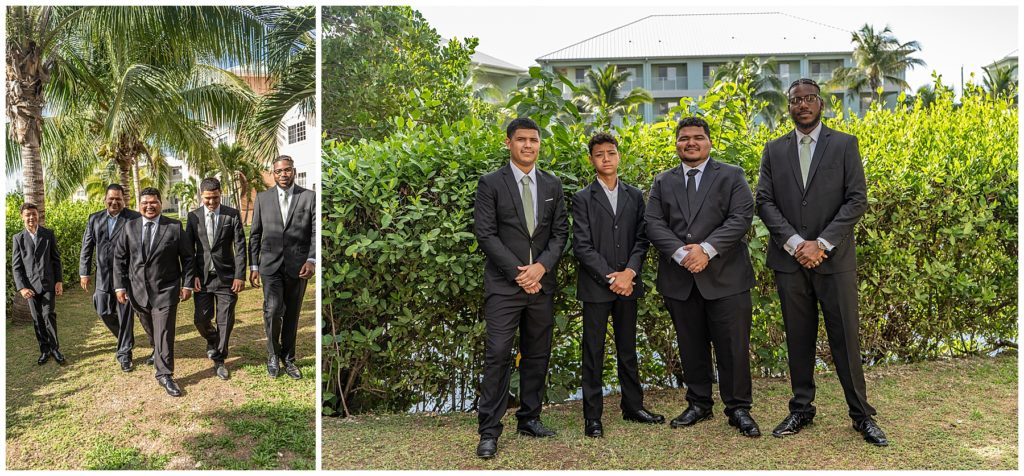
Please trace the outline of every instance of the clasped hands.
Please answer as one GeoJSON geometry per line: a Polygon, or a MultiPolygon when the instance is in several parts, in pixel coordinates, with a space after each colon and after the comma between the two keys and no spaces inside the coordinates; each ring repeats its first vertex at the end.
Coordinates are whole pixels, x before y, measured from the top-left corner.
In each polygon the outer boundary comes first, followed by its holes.
{"type": "Polygon", "coordinates": [[[800,265],[808,269],[812,269],[820,265],[827,257],[824,251],[818,245],[817,241],[802,241],[796,248],[794,255],[800,265]]]}
{"type": "Polygon", "coordinates": [[[692,273],[696,274],[704,270],[707,266],[710,259],[703,247],[698,244],[687,244],[682,248],[687,251],[687,253],[680,262],[680,266],[684,267],[692,273]]]}
{"type": "Polygon", "coordinates": [[[636,275],[632,269],[628,268],[622,271],[610,273],[604,277],[612,281],[608,288],[614,293],[623,296],[629,296],[633,294],[633,280],[636,275]]]}
{"type": "Polygon", "coordinates": [[[526,266],[518,266],[519,273],[515,279],[516,283],[528,294],[535,294],[541,291],[542,286],[539,281],[547,271],[541,263],[534,263],[526,266]]]}

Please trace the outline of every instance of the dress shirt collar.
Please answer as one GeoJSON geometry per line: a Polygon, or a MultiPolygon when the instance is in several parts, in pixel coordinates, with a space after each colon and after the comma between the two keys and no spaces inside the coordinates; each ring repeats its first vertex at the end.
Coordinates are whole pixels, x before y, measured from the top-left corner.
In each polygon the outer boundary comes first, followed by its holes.
{"type": "Polygon", "coordinates": [[[537,184],[536,175],[536,165],[531,169],[529,173],[525,173],[518,167],[510,161],[510,166],[514,175],[516,182],[521,185],[521,181],[523,176],[530,176],[532,184],[537,184]]]}
{"type": "Polygon", "coordinates": [[[158,214],[155,218],[151,219],[147,218],[144,215],[142,218],[144,227],[146,223],[153,223],[157,225],[158,226],[161,215],[158,214]]]}
{"type": "Polygon", "coordinates": [[[606,186],[604,181],[602,181],[600,177],[596,179],[600,186],[602,190],[603,190],[607,193],[613,193],[617,192],[620,186],[620,179],[616,176],[615,186],[610,189],[606,186]]]}
{"type": "Polygon", "coordinates": [[[812,143],[816,144],[822,128],[822,124],[820,120],[816,127],[808,134],[802,133],[799,129],[795,129],[796,134],[797,138],[798,145],[804,136],[810,136],[813,142],[812,143]]]}
{"type": "MultiPolygon", "coordinates": [[[[286,194],[290,196],[293,196],[295,187],[295,183],[294,183],[287,189],[283,189],[279,186],[275,186],[276,189],[278,193],[279,198],[284,194],[286,194]]],[[[218,209],[219,211],[219,206],[218,209]]]]}
{"type": "Polygon", "coordinates": [[[699,172],[699,174],[702,174],[710,160],[710,156],[700,164],[695,167],[691,167],[683,163],[681,165],[684,176],[692,169],[697,169],[699,172]]]}

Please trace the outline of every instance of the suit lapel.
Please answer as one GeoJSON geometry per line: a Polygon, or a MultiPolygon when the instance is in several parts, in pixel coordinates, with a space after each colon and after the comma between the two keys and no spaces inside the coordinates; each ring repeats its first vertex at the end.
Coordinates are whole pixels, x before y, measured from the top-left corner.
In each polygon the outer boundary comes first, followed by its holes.
{"type": "Polygon", "coordinates": [[[608,214],[614,218],[615,214],[612,209],[610,202],[605,191],[604,185],[600,181],[600,179],[597,179],[590,185],[592,200],[600,205],[608,214]]]}
{"type": "Polygon", "coordinates": [[[803,191],[804,195],[812,180],[816,170],[823,159],[823,155],[829,143],[829,141],[832,130],[822,124],[819,134],[818,142],[815,147],[808,173],[807,187],[803,191]]]}
{"type": "MultiPolygon", "coordinates": [[[[123,211],[116,217],[113,229],[111,233],[108,237],[108,239],[112,239],[118,232],[120,230],[124,227],[127,222],[127,219],[125,215],[125,211],[123,211]]],[[[104,223],[104,229],[106,228],[104,223]]]]}
{"type": "MultiPolygon", "coordinates": [[[[46,246],[44,241],[46,236],[43,229],[40,226],[37,230],[37,239],[33,251],[34,259],[38,262],[43,253],[46,246]]],[[[31,244],[31,237],[28,238],[31,244]]]]}
{"type": "Polygon", "coordinates": [[[203,207],[201,207],[194,212],[197,216],[197,220],[199,223],[199,238],[202,244],[206,246],[207,249],[212,250],[213,248],[213,243],[209,243],[208,236],[208,230],[206,224],[206,209],[203,207]]]}
{"type": "MultiPolygon", "coordinates": [[[[524,233],[528,234],[528,229],[526,225],[524,208],[521,196],[521,190],[515,180],[514,175],[511,169],[512,165],[506,165],[502,172],[502,178],[513,200],[516,212],[521,226],[524,233]]],[[[538,189],[539,191],[540,184],[538,184],[538,189]]]]}
{"type": "Polygon", "coordinates": [[[796,130],[795,129],[786,135],[784,158],[789,165],[793,174],[794,180],[797,184],[802,195],[805,193],[805,187],[802,178],[799,161],[799,154],[797,148],[796,130]]]}
{"type": "Polygon", "coordinates": [[[535,235],[541,227],[548,203],[546,197],[553,197],[555,193],[551,189],[551,185],[546,178],[546,177],[537,171],[536,175],[538,184],[537,189],[537,198],[536,209],[537,217],[534,230],[535,235]]]}
{"type": "Polygon", "coordinates": [[[152,244],[150,247],[149,254],[147,257],[147,263],[151,262],[156,255],[166,231],[167,224],[162,214],[157,221],[155,232],[154,230],[155,235],[152,240],[152,244]]]}
{"type": "Polygon", "coordinates": [[[687,223],[690,223],[689,205],[685,195],[685,177],[682,171],[682,164],[672,169],[671,174],[673,174],[675,183],[670,187],[670,191],[677,203],[678,208],[683,212],[683,216],[687,223]]]}
{"type": "Polygon", "coordinates": [[[224,233],[225,225],[228,221],[229,217],[224,213],[223,204],[221,207],[219,216],[216,221],[215,225],[214,238],[214,242],[210,246],[211,251],[217,246],[218,246],[222,239],[224,233]]]}
{"type": "Polygon", "coordinates": [[[690,208],[690,223],[699,211],[708,193],[718,176],[720,167],[718,163],[709,158],[707,163],[704,168],[699,186],[696,192],[696,198],[695,203],[689,204],[690,208]]]}
{"type": "Polygon", "coordinates": [[[288,228],[295,213],[300,195],[306,190],[294,184],[292,191],[292,196],[290,200],[287,218],[285,222],[285,228],[288,228]]]}
{"type": "MultiPolygon", "coordinates": [[[[270,203],[268,207],[272,209],[272,213],[273,213],[276,220],[281,220],[281,215],[280,200],[279,195],[280,191],[279,187],[275,185],[272,189],[268,190],[267,197],[270,203]]],[[[276,222],[279,223],[283,223],[280,221],[276,222]]],[[[284,226],[281,227],[284,229],[284,226]]]]}

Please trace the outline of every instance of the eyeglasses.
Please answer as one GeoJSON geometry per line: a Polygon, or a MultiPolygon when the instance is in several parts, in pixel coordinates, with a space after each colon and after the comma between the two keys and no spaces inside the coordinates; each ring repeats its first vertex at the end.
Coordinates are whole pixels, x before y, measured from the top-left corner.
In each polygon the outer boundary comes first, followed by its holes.
{"type": "Polygon", "coordinates": [[[290,174],[294,172],[294,168],[288,167],[290,168],[278,169],[273,170],[273,174],[278,176],[281,175],[290,174]]]}
{"type": "Polygon", "coordinates": [[[801,102],[809,104],[819,101],[821,97],[815,94],[808,95],[799,97],[791,97],[788,101],[789,105],[794,106],[798,106],[801,102]]]}

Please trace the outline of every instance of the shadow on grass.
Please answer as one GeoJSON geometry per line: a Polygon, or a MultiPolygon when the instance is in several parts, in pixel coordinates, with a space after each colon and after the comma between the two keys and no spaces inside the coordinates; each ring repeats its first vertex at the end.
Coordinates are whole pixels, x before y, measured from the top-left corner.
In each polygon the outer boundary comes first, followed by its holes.
{"type": "Polygon", "coordinates": [[[237,407],[209,412],[201,416],[213,420],[215,430],[187,438],[183,443],[184,448],[197,463],[197,469],[210,468],[233,470],[259,469],[315,470],[315,423],[309,419],[313,409],[312,405],[301,405],[289,402],[267,402],[251,400],[237,407]]]}

